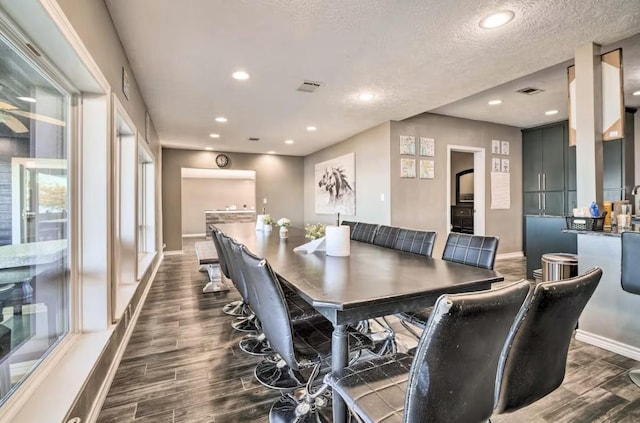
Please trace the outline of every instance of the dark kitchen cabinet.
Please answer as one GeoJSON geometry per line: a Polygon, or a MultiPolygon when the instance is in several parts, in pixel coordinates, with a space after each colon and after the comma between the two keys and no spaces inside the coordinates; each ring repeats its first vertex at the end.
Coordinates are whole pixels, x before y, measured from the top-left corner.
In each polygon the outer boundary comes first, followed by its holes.
{"type": "Polygon", "coordinates": [[[567,122],[556,123],[542,127],[523,130],[523,208],[524,214],[533,215],[564,215],[566,195],[565,154],[566,146],[567,122]]]}

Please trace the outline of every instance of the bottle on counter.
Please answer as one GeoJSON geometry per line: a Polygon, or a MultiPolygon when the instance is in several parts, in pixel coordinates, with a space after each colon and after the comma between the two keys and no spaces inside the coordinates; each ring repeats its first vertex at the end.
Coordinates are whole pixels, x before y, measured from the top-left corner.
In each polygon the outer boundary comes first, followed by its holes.
{"type": "Polygon", "coordinates": [[[590,205],[590,209],[591,217],[599,217],[600,215],[599,209],[597,204],[594,200],[590,205]]]}

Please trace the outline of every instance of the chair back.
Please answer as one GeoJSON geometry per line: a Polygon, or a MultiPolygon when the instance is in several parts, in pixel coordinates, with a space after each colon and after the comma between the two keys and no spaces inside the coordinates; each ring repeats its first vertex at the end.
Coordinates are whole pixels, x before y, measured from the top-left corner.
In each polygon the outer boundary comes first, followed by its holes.
{"type": "Polygon", "coordinates": [[[499,241],[498,237],[491,237],[471,235],[451,232],[446,243],[442,258],[444,260],[450,261],[482,268],[493,269],[499,241]]]}
{"type": "Polygon", "coordinates": [[[496,379],[496,412],[501,413],[514,411],[530,404],[542,398],[560,386],[564,378],[569,345],[579,317],[586,304],[595,290],[602,275],[602,269],[595,268],[582,275],[569,279],[538,283],[523,313],[523,318],[515,323],[503,350],[496,379]]]}
{"type": "Polygon", "coordinates": [[[393,248],[399,250],[421,255],[431,257],[437,234],[435,231],[423,231],[404,229],[399,229],[399,232],[393,248]]]}
{"type": "Polygon", "coordinates": [[[267,261],[250,253],[245,247],[241,247],[239,257],[242,262],[243,270],[252,301],[251,306],[261,323],[261,328],[271,346],[293,370],[298,370],[298,366],[293,343],[293,333],[290,321],[290,317],[283,291],[276,275],[267,261]]]}
{"type": "Polygon", "coordinates": [[[443,295],[437,301],[418,345],[408,378],[404,412],[404,422],[479,422],[490,418],[494,407],[494,388],[499,357],[506,338],[531,288],[528,281],[520,281],[499,289],[466,294],[443,295]]]}
{"type": "Polygon", "coordinates": [[[376,245],[389,248],[394,248],[397,236],[400,229],[396,227],[392,227],[383,225],[380,225],[377,230],[372,244],[376,245]]]}
{"type": "Polygon", "coordinates": [[[373,243],[374,238],[378,227],[378,225],[358,222],[352,230],[351,233],[351,239],[357,241],[369,243],[373,243]]]}
{"type": "Polygon", "coordinates": [[[640,255],[640,233],[636,232],[623,232],[621,236],[622,253],[621,262],[621,279],[622,289],[627,292],[638,295],[640,294],[640,267],[636,261],[640,255]]]}
{"type": "Polygon", "coordinates": [[[232,239],[220,232],[220,244],[224,252],[225,257],[227,260],[227,264],[229,275],[239,292],[245,303],[251,305],[249,295],[244,278],[238,263],[237,259],[233,254],[233,250],[232,248],[235,243],[236,247],[238,244],[232,241],[232,239]]]}
{"type": "Polygon", "coordinates": [[[221,235],[221,231],[216,227],[212,227],[211,232],[211,236],[215,247],[217,252],[220,268],[223,274],[226,278],[230,279],[230,277],[227,264],[227,260],[224,254],[223,248],[221,247],[219,237],[221,235]]]}
{"type": "Polygon", "coordinates": [[[345,221],[343,220],[340,224],[340,225],[349,226],[350,228],[350,233],[353,233],[354,229],[358,223],[358,222],[349,221],[345,221]]]}

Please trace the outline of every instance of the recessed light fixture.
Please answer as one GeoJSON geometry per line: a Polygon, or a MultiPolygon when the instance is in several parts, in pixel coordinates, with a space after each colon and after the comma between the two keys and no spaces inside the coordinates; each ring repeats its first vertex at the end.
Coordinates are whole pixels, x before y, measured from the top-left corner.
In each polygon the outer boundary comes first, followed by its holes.
{"type": "Polygon", "coordinates": [[[266,153],[270,154],[274,154],[277,152],[273,151],[269,151],[266,153]]]}
{"type": "Polygon", "coordinates": [[[206,147],[205,150],[209,151],[213,151],[213,147],[206,147]]]}
{"type": "Polygon", "coordinates": [[[636,91],[631,94],[634,96],[640,96],[640,90],[638,91],[636,91]]]}
{"type": "Polygon", "coordinates": [[[237,80],[246,80],[250,78],[250,76],[247,72],[243,71],[237,71],[232,74],[232,77],[237,80]]]}
{"type": "Polygon", "coordinates": [[[499,27],[504,25],[512,20],[515,16],[513,12],[507,10],[503,10],[491,14],[482,19],[479,24],[481,28],[487,29],[491,29],[499,27]]]}
{"type": "Polygon", "coordinates": [[[502,104],[502,100],[498,99],[493,99],[495,100],[491,100],[487,103],[490,105],[497,105],[502,104]]]}
{"type": "Polygon", "coordinates": [[[361,101],[371,101],[374,97],[374,95],[372,93],[368,92],[364,92],[358,95],[358,99],[361,101]]]}
{"type": "Polygon", "coordinates": [[[214,119],[218,122],[223,123],[227,122],[227,118],[220,116],[221,117],[217,117],[214,119]]]}
{"type": "Polygon", "coordinates": [[[22,101],[24,101],[30,103],[35,103],[37,100],[35,98],[29,97],[15,97],[18,99],[22,101]]]}
{"type": "Polygon", "coordinates": [[[306,129],[307,131],[312,132],[317,130],[318,129],[314,126],[308,126],[306,129]]]}
{"type": "Polygon", "coordinates": [[[220,138],[220,135],[216,133],[212,133],[208,135],[210,136],[208,137],[213,138],[220,138]]]}
{"type": "Polygon", "coordinates": [[[545,112],[545,115],[554,115],[558,113],[558,110],[550,110],[545,112]]]}
{"type": "Polygon", "coordinates": [[[288,139],[289,140],[285,140],[285,144],[293,144],[294,142],[294,140],[288,139]]]}

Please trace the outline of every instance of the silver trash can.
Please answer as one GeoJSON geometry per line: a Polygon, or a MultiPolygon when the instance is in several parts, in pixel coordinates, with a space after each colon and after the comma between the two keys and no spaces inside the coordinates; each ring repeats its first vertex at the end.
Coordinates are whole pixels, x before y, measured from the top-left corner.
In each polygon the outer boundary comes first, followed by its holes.
{"type": "Polygon", "coordinates": [[[574,254],[562,253],[549,253],[543,255],[541,260],[542,266],[542,282],[551,281],[556,281],[570,278],[578,275],[578,256],[574,254]]]}
{"type": "Polygon", "coordinates": [[[533,276],[536,284],[542,282],[542,270],[541,268],[539,269],[535,269],[533,272],[533,276]]]}

